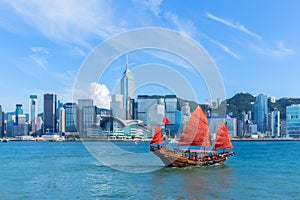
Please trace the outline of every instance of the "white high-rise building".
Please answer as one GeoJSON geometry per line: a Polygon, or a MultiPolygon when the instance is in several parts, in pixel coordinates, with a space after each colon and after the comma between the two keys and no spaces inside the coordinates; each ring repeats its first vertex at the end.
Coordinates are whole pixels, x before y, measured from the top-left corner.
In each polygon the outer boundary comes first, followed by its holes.
{"type": "Polygon", "coordinates": [[[183,132],[183,131],[185,128],[190,118],[190,114],[191,115],[189,103],[185,102],[181,108],[182,113],[181,126],[181,131],[179,132],[183,132]]]}
{"type": "Polygon", "coordinates": [[[134,95],[134,91],[135,87],[134,82],[134,78],[131,72],[128,67],[128,62],[126,65],[126,68],[123,74],[123,76],[121,80],[121,93],[123,96],[123,107],[125,111],[125,119],[128,120],[133,119],[133,110],[131,104],[131,99],[133,99],[134,95]]]}
{"type": "Polygon", "coordinates": [[[30,95],[29,102],[29,123],[31,126],[31,132],[34,133],[37,131],[37,124],[38,108],[38,104],[37,95],[30,95]]]}
{"type": "Polygon", "coordinates": [[[62,106],[62,108],[60,108],[59,112],[60,118],[59,127],[59,131],[60,133],[64,133],[66,130],[66,117],[65,110],[62,106]]]}
{"type": "Polygon", "coordinates": [[[123,99],[123,95],[119,94],[113,94],[111,98],[110,109],[111,107],[112,115],[115,117],[122,118],[120,119],[125,119],[125,111],[123,105],[124,107],[123,99]]]}

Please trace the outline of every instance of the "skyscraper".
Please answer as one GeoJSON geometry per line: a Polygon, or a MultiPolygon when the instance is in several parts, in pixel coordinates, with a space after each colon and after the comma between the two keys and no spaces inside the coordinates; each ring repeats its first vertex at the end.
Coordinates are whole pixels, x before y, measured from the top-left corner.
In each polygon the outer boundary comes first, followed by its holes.
{"type": "Polygon", "coordinates": [[[4,113],[2,112],[2,108],[0,104],[0,137],[3,137],[4,133],[4,113]]]}
{"type": "Polygon", "coordinates": [[[65,110],[62,106],[62,108],[60,108],[59,113],[59,120],[60,118],[59,123],[59,132],[61,133],[65,133],[66,129],[66,119],[65,110]]]}
{"type": "Polygon", "coordinates": [[[65,105],[64,103],[65,115],[65,131],[68,132],[78,132],[78,125],[79,111],[78,107],[76,103],[66,103],[65,105]]]}
{"type": "Polygon", "coordinates": [[[36,128],[38,112],[38,104],[37,95],[30,95],[29,102],[29,122],[31,126],[31,130],[33,134],[34,133],[36,132],[36,128]]]}
{"type": "Polygon", "coordinates": [[[164,96],[155,95],[155,96],[142,95],[138,95],[137,100],[137,105],[138,103],[137,110],[137,118],[142,121],[143,121],[144,125],[152,125],[156,126],[158,124],[162,125],[162,129],[163,127],[162,120],[165,116],[165,105],[164,96]]]}
{"type": "Polygon", "coordinates": [[[254,105],[254,121],[257,125],[257,130],[260,132],[264,133],[267,131],[268,123],[268,104],[267,106],[268,101],[267,96],[262,94],[261,94],[257,96],[254,105]]]}
{"type": "Polygon", "coordinates": [[[18,117],[19,115],[23,115],[23,111],[22,104],[16,104],[15,117],[16,115],[16,125],[18,125],[18,117]]]}
{"type": "Polygon", "coordinates": [[[57,117],[56,113],[57,109],[57,98],[56,94],[44,94],[44,122],[43,131],[44,133],[49,132],[57,132],[57,117]]]}
{"type": "Polygon", "coordinates": [[[125,115],[123,99],[124,99],[123,95],[119,94],[113,94],[111,97],[110,107],[112,112],[112,115],[115,117],[122,118],[120,119],[125,119],[125,115]]]}
{"type": "Polygon", "coordinates": [[[300,105],[298,104],[299,105],[294,105],[288,106],[286,107],[286,111],[287,129],[287,133],[288,137],[296,138],[300,138],[300,105]]]}
{"type": "Polygon", "coordinates": [[[135,86],[134,85],[134,78],[131,72],[128,67],[128,62],[126,65],[126,68],[123,74],[123,76],[121,80],[121,94],[122,94],[124,99],[123,102],[124,106],[123,107],[125,111],[125,118],[126,120],[131,119],[133,119],[133,110],[132,112],[133,107],[131,105],[131,99],[133,99],[135,86]]]}
{"type": "Polygon", "coordinates": [[[78,99],[79,115],[78,128],[79,132],[83,132],[84,130],[84,116],[83,112],[84,112],[83,108],[86,107],[92,106],[93,108],[93,100],[91,99],[78,99]]]}
{"type": "Polygon", "coordinates": [[[92,126],[93,125],[96,123],[96,118],[97,110],[96,106],[90,105],[92,106],[83,106],[82,111],[82,130],[83,132],[87,132],[92,126]]]}
{"type": "Polygon", "coordinates": [[[279,136],[280,138],[280,111],[276,110],[274,111],[272,111],[271,114],[271,133],[272,137],[278,138],[279,136]]]}
{"type": "Polygon", "coordinates": [[[166,131],[168,131],[170,136],[173,136],[177,133],[179,126],[177,122],[181,120],[181,115],[179,115],[178,110],[178,100],[176,96],[177,95],[166,95],[165,98],[165,117],[169,119],[170,123],[169,123],[165,125],[166,131]]]}

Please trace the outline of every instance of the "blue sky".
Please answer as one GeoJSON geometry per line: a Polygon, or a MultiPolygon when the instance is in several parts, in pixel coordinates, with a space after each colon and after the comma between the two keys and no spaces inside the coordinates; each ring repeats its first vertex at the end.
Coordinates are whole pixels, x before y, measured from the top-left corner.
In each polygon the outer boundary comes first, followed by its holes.
{"type": "MultiPolygon", "coordinates": [[[[300,69],[299,65],[300,61],[299,51],[300,43],[300,1],[273,1],[269,0],[237,1],[209,1],[133,0],[129,1],[81,0],[50,1],[26,0],[0,0],[0,64],[1,68],[0,89],[1,93],[0,104],[5,111],[11,111],[15,109],[15,104],[22,103],[26,112],[28,108],[28,98],[30,94],[38,94],[40,111],[42,106],[42,94],[49,92],[57,94],[59,99],[65,102],[72,100],[72,90],[76,75],[82,64],[93,48],[114,35],[131,29],[147,27],[159,27],[172,29],[187,35],[204,47],[215,63],[219,70],[224,83],[227,99],[239,92],[248,92],[255,95],[261,93],[279,98],[284,97],[300,97],[299,82],[300,69]]],[[[129,54],[129,65],[131,69],[149,63],[162,63],[176,69],[190,80],[190,84],[199,84],[193,81],[202,77],[195,77],[192,71],[186,72],[178,68],[183,62],[175,59],[177,63],[160,60],[157,52],[134,52],[129,54]]],[[[124,69],[126,60],[124,55],[114,62],[108,69],[104,78],[99,81],[98,89],[106,91],[98,93],[99,104],[107,102],[107,96],[111,95],[124,69]]],[[[141,88],[136,91],[140,94],[147,93],[151,94],[168,92],[168,89],[154,87],[141,88]]],[[[197,100],[201,103],[210,98],[204,83],[203,81],[198,85],[200,90],[197,100]]]]}

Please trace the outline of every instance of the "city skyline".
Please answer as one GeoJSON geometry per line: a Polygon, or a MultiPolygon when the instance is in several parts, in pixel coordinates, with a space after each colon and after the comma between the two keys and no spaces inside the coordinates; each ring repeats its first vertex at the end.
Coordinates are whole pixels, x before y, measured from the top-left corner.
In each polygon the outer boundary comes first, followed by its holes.
{"type": "MultiPolygon", "coordinates": [[[[96,46],[108,38],[123,31],[145,27],[159,27],[172,29],[187,35],[204,47],[216,64],[223,80],[227,98],[242,91],[257,95],[261,93],[279,98],[284,97],[300,97],[300,92],[296,88],[299,70],[299,27],[296,23],[299,16],[299,2],[288,2],[257,1],[251,2],[241,1],[231,4],[226,1],[218,2],[179,2],[175,4],[167,1],[128,1],[120,2],[114,1],[108,2],[91,0],[84,6],[79,2],[67,2],[53,1],[49,3],[29,1],[24,2],[12,1],[1,1],[0,28],[1,41],[0,56],[2,63],[1,71],[3,75],[0,81],[0,88],[3,94],[1,98],[2,110],[13,111],[16,103],[23,104],[25,112],[28,112],[27,103],[27,95],[36,94],[40,97],[45,93],[56,93],[62,102],[72,102],[72,88],[77,73],[89,52],[96,46]],[[82,13],[90,13],[91,15],[82,17],[82,13]]],[[[178,71],[186,77],[190,77],[189,82],[197,87],[202,95],[197,96],[197,101],[201,103],[210,98],[204,80],[199,85],[195,83],[202,76],[193,76],[187,63],[173,55],[155,51],[129,52],[129,68],[134,69],[146,63],[160,63],[178,71]]],[[[107,76],[100,82],[93,85],[106,93],[97,97],[106,99],[114,93],[116,85],[126,64],[125,55],[114,61],[107,71],[107,76]]],[[[171,91],[164,87],[137,88],[138,94],[155,94],[154,90],[161,90],[160,94],[171,91]]]]}

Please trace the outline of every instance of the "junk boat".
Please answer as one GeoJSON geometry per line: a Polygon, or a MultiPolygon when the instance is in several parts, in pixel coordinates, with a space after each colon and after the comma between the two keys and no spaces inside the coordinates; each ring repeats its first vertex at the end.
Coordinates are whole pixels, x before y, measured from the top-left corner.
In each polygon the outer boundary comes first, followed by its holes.
{"type": "Polygon", "coordinates": [[[164,142],[160,126],[157,126],[155,133],[151,142],[150,143],[150,149],[154,154],[160,158],[166,167],[192,167],[224,164],[227,158],[236,154],[232,151],[232,145],[226,125],[223,122],[218,129],[215,141],[212,149],[212,144],[209,131],[207,118],[200,106],[198,105],[194,112],[192,114],[184,130],[180,139],[179,139],[177,147],[170,149],[165,145],[163,144],[164,142]],[[182,147],[187,147],[186,149],[182,149],[182,147]]]}

